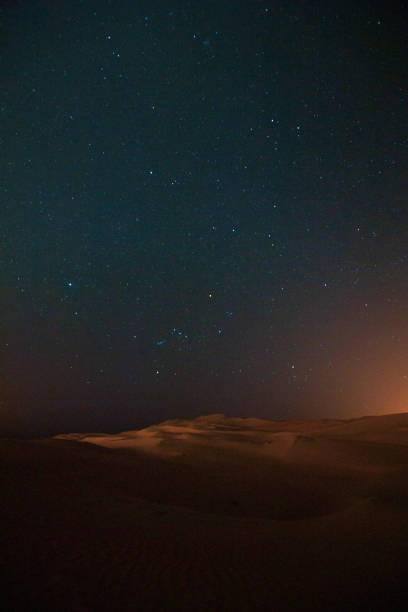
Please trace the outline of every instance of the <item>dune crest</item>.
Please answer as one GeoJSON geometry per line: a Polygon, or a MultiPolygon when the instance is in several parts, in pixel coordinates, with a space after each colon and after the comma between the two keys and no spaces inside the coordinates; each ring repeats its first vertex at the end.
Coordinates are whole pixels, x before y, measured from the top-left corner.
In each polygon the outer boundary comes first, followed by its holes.
{"type": "MultiPolygon", "coordinates": [[[[141,451],[163,456],[178,456],[211,449],[231,453],[263,455],[278,459],[297,462],[320,462],[322,453],[325,453],[325,462],[355,463],[358,450],[355,445],[350,447],[351,442],[394,444],[408,445],[408,413],[401,413],[345,420],[325,419],[281,421],[273,421],[255,418],[227,417],[222,414],[200,416],[194,419],[173,419],[139,430],[124,431],[117,434],[77,433],[57,435],[55,439],[89,443],[112,449],[141,451]],[[346,439],[350,443],[344,446],[346,439]]],[[[371,462],[363,461],[359,468],[371,462]]],[[[365,447],[365,454],[369,453],[368,447],[365,447]]]]}

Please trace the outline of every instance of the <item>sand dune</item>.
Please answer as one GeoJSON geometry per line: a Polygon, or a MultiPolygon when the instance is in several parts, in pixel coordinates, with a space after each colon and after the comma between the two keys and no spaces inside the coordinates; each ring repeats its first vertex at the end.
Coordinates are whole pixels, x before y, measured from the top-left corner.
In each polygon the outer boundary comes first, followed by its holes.
{"type": "Polygon", "coordinates": [[[238,454],[265,455],[294,463],[320,463],[324,452],[324,463],[348,464],[355,469],[363,469],[363,463],[368,468],[378,467],[383,461],[384,452],[377,457],[377,443],[404,445],[408,445],[408,413],[402,413],[342,421],[336,420],[268,421],[263,419],[226,417],[220,414],[199,417],[192,420],[172,420],[140,430],[122,432],[118,434],[62,434],[54,438],[90,443],[112,449],[122,449],[150,452],[161,456],[176,455],[190,456],[199,452],[207,456],[212,453],[223,451],[226,459],[230,453],[238,454]],[[364,457],[368,457],[368,461],[364,461],[364,457]]]}
{"type": "Polygon", "coordinates": [[[43,440],[0,440],[2,499],[7,501],[0,506],[2,592],[12,603],[10,610],[238,610],[403,610],[408,604],[405,588],[408,541],[408,413],[350,420],[302,420],[282,422],[212,415],[190,420],[177,419],[136,431],[114,434],[66,434],[43,440]]]}

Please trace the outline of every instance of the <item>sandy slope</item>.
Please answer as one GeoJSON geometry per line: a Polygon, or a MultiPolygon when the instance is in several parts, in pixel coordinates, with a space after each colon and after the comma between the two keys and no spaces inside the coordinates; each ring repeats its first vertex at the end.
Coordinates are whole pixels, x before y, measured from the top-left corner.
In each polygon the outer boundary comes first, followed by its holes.
{"type": "Polygon", "coordinates": [[[173,420],[142,430],[114,434],[69,434],[46,440],[0,440],[2,503],[0,507],[2,593],[12,598],[11,610],[317,610],[360,610],[407,609],[408,601],[405,589],[408,571],[408,413],[343,421],[326,420],[277,422],[212,415],[192,420],[173,420]]]}

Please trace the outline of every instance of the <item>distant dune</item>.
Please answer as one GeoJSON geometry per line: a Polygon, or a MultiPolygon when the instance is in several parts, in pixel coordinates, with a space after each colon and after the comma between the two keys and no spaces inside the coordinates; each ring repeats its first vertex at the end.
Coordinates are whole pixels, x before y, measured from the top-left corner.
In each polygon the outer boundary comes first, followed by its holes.
{"type": "Polygon", "coordinates": [[[352,464],[355,469],[362,469],[363,465],[356,462],[356,455],[370,455],[369,461],[365,463],[367,468],[378,468],[384,459],[377,455],[377,446],[371,446],[371,454],[367,445],[361,444],[357,447],[352,441],[408,445],[408,413],[386,415],[347,420],[309,420],[271,421],[262,419],[227,417],[222,414],[203,416],[190,420],[182,419],[170,420],[141,430],[127,431],[116,434],[61,434],[54,438],[90,443],[112,449],[124,449],[152,453],[162,456],[179,456],[190,457],[198,453],[212,457],[214,453],[224,451],[224,457],[249,454],[254,455],[267,455],[271,458],[278,458],[292,463],[315,462],[331,463],[344,462],[352,464]]]}
{"type": "Polygon", "coordinates": [[[0,440],[2,503],[0,507],[2,530],[1,574],[3,599],[11,601],[10,610],[112,611],[117,610],[245,610],[400,610],[408,608],[406,591],[408,542],[408,413],[345,420],[311,420],[273,421],[251,418],[230,418],[220,414],[168,421],[145,429],[114,434],[71,433],[40,440],[0,440]]]}

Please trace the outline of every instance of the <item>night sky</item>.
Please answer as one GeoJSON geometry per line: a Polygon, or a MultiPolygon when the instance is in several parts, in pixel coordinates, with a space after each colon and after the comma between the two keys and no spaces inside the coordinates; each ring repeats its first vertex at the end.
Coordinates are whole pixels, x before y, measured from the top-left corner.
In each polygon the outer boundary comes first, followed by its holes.
{"type": "Polygon", "coordinates": [[[115,431],[143,426],[168,418],[215,412],[271,418],[344,417],[408,410],[408,67],[408,10],[404,2],[222,1],[21,1],[4,2],[1,17],[1,203],[1,432],[38,436],[72,430],[115,431]]]}

